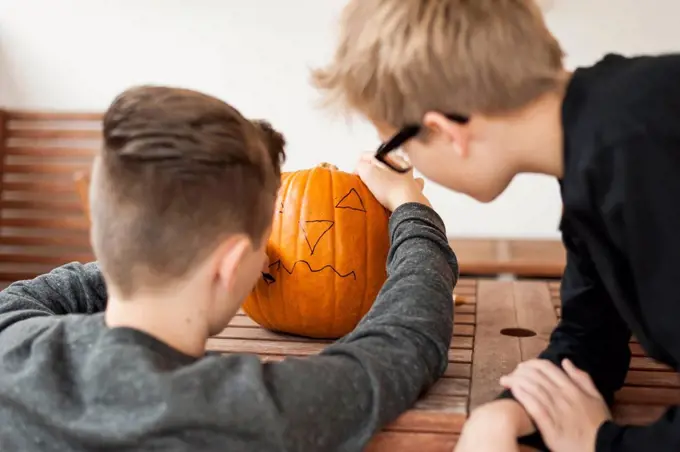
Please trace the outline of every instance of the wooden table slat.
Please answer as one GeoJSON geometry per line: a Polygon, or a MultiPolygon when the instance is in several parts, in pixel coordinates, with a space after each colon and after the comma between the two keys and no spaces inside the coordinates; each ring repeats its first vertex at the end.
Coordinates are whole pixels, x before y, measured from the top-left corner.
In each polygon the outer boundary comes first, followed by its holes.
{"type": "Polygon", "coordinates": [[[500,391],[498,380],[500,376],[513,370],[521,360],[520,343],[516,340],[510,340],[500,334],[500,329],[504,327],[517,327],[513,292],[513,282],[485,281],[480,281],[478,288],[477,322],[474,342],[471,391],[470,398],[470,411],[493,399],[500,391]]]}
{"type": "Polygon", "coordinates": [[[443,434],[424,432],[397,432],[386,431],[377,434],[371,443],[365,450],[367,452],[390,451],[415,451],[442,452],[451,452],[455,446],[458,438],[458,434],[443,434]]]}
{"type": "MultiPolygon", "coordinates": [[[[514,284],[513,289],[517,319],[517,325],[537,335],[531,337],[519,338],[522,362],[534,358],[548,346],[550,336],[555,327],[557,320],[551,301],[551,297],[546,284],[542,282],[532,282],[525,281],[514,284]]],[[[507,341],[513,338],[506,338],[507,341]]]]}

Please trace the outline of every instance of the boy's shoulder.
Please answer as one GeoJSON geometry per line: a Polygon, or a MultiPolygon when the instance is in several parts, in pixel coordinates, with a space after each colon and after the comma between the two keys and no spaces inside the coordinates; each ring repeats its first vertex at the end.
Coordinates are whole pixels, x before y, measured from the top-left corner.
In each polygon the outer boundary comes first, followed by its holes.
{"type": "MultiPolygon", "coordinates": [[[[42,348],[30,350],[34,353],[58,347],[65,347],[84,339],[91,345],[104,331],[103,313],[95,314],[38,315],[12,322],[9,326],[0,331],[0,358],[4,352],[14,348],[25,346],[31,348],[35,342],[39,342],[42,348]]],[[[2,317],[0,314],[0,324],[2,324],[2,317]]]]}
{"type": "Polygon", "coordinates": [[[640,134],[655,134],[676,133],[680,115],[680,53],[636,56],[629,57],[617,54],[608,54],[592,66],[579,68],[575,70],[569,83],[563,105],[563,123],[565,135],[573,140],[586,139],[596,140],[603,146],[608,146],[640,134]]]}

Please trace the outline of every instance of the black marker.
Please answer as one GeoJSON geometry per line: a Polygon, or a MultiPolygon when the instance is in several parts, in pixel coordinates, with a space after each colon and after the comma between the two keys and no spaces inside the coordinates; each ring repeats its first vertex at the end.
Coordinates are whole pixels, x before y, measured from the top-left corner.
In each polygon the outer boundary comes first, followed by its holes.
{"type": "Polygon", "coordinates": [[[274,283],[276,280],[272,275],[268,273],[262,272],[263,279],[269,284],[274,283]]]}

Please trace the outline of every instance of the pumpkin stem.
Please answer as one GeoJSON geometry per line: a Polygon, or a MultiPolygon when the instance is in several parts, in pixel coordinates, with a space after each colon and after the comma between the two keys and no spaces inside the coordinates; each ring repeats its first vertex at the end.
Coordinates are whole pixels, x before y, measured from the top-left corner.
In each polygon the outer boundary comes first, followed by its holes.
{"type": "Polygon", "coordinates": [[[330,163],[324,162],[323,162],[318,165],[319,168],[325,168],[338,171],[338,167],[330,163]]]}

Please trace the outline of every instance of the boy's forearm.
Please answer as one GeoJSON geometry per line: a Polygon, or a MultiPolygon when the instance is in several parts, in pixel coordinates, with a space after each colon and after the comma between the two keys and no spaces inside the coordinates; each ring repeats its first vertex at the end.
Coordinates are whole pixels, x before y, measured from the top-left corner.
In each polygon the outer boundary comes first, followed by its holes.
{"type": "Polygon", "coordinates": [[[472,413],[471,420],[484,424],[487,428],[491,425],[508,430],[516,437],[522,437],[535,433],[536,429],[529,415],[520,403],[510,397],[506,399],[498,399],[480,407],[472,413]]]}

